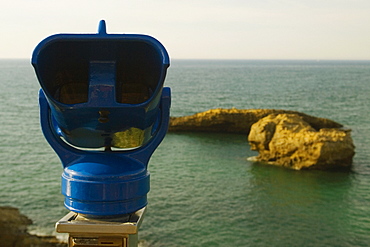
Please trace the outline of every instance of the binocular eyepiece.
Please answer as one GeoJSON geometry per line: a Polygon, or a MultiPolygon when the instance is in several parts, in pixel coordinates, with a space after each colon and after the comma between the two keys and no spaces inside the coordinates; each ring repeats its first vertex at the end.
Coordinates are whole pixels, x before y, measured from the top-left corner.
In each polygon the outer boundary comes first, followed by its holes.
{"type": "Polygon", "coordinates": [[[58,126],[61,135],[69,144],[82,148],[137,148],[148,142],[154,134],[159,120],[159,104],[169,59],[165,49],[158,41],[151,37],[142,35],[108,35],[105,31],[105,26],[101,24],[98,34],[63,34],[51,36],[40,43],[36,48],[33,55],[32,62],[43,91],[46,96],[51,109],[54,123],[58,126]]]}
{"type": "Polygon", "coordinates": [[[131,213],[147,205],[146,195],[149,190],[149,174],[147,164],[152,154],[164,137],[168,128],[170,101],[170,89],[162,87],[170,61],[166,50],[159,41],[147,35],[125,34],[106,34],[105,21],[100,21],[98,34],[56,34],[45,39],[35,48],[32,58],[32,63],[41,86],[39,97],[41,126],[45,137],[63,163],[62,188],[66,207],[74,212],[91,215],[114,215],[131,213]]]}

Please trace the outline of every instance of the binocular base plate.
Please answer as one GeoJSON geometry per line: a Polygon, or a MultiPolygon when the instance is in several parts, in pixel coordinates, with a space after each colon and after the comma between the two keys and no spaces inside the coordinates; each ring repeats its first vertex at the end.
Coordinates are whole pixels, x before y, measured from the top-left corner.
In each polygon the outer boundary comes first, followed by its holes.
{"type": "Polygon", "coordinates": [[[59,233],[68,233],[69,235],[68,241],[69,247],[101,246],[122,247],[133,247],[138,245],[138,230],[143,220],[146,209],[145,207],[129,215],[106,218],[88,218],[83,215],[78,214],[74,212],[71,212],[66,215],[56,223],[56,231],[59,233]]]}

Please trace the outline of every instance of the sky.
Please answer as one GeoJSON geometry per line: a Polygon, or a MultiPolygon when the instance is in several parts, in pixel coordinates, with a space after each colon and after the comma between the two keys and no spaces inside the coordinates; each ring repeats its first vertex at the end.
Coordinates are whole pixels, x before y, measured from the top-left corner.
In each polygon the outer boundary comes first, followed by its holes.
{"type": "Polygon", "coordinates": [[[0,58],[30,58],[34,49],[39,42],[50,35],[58,33],[97,33],[99,20],[105,19],[108,33],[126,33],[145,34],[155,37],[166,47],[171,59],[305,59],[324,60],[328,59],[353,60],[370,60],[370,0],[196,0],[103,0],[0,0],[0,26],[1,30],[0,47],[0,58]]]}

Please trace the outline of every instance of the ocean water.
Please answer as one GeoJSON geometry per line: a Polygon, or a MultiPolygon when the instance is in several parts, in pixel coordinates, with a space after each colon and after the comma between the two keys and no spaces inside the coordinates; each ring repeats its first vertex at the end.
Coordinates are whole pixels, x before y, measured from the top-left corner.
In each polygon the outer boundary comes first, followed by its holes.
{"type": "MultiPolygon", "coordinates": [[[[214,108],[266,108],[295,110],[316,116],[329,118],[341,123],[352,130],[352,136],[356,147],[353,168],[350,172],[296,171],[251,162],[246,159],[257,154],[249,149],[246,136],[218,133],[169,133],[154,154],[149,164],[151,175],[151,191],[148,197],[148,210],[138,236],[152,246],[356,246],[369,246],[370,238],[370,61],[289,61],[173,60],[169,69],[165,85],[172,88],[171,116],[183,116],[214,108]]],[[[56,155],[46,142],[40,130],[38,116],[38,93],[39,85],[28,60],[0,60],[0,114],[1,118],[0,139],[0,205],[16,206],[35,223],[28,229],[37,234],[55,234],[53,224],[68,212],[63,205],[63,197],[60,193],[60,178],[62,167],[56,155]]]]}

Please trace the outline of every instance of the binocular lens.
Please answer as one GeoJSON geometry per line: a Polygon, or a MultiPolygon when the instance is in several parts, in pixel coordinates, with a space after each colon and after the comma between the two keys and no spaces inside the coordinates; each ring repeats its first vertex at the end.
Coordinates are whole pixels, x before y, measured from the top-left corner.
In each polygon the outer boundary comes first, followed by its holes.
{"type": "MultiPolygon", "coordinates": [[[[66,83],[61,86],[57,91],[55,97],[60,103],[67,104],[73,104],[86,103],[88,100],[88,92],[89,88],[87,83],[82,83],[76,82],[78,83],[66,83]]],[[[129,83],[127,84],[121,84],[118,88],[122,89],[116,95],[116,100],[118,103],[131,104],[138,104],[142,103],[146,101],[150,98],[152,90],[149,87],[142,84],[129,83]]]]}
{"type": "Polygon", "coordinates": [[[59,98],[57,94],[56,97],[61,103],[68,104],[76,104],[83,103],[87,102],[88,98],[88,87],[86,83],[68,83],[61,86],[59,93],[59,98]]]}
{"type": "Polygon", "coordinates": [[[139,104],[144,102],[148,100],[150,96],[150,91],[148,87],[142,84],[138,84],[131,83],[127,84],[122,84],[121,87],[121,92],[117,94],[117,102],[121,103],[132,104],[139,104]]]}

